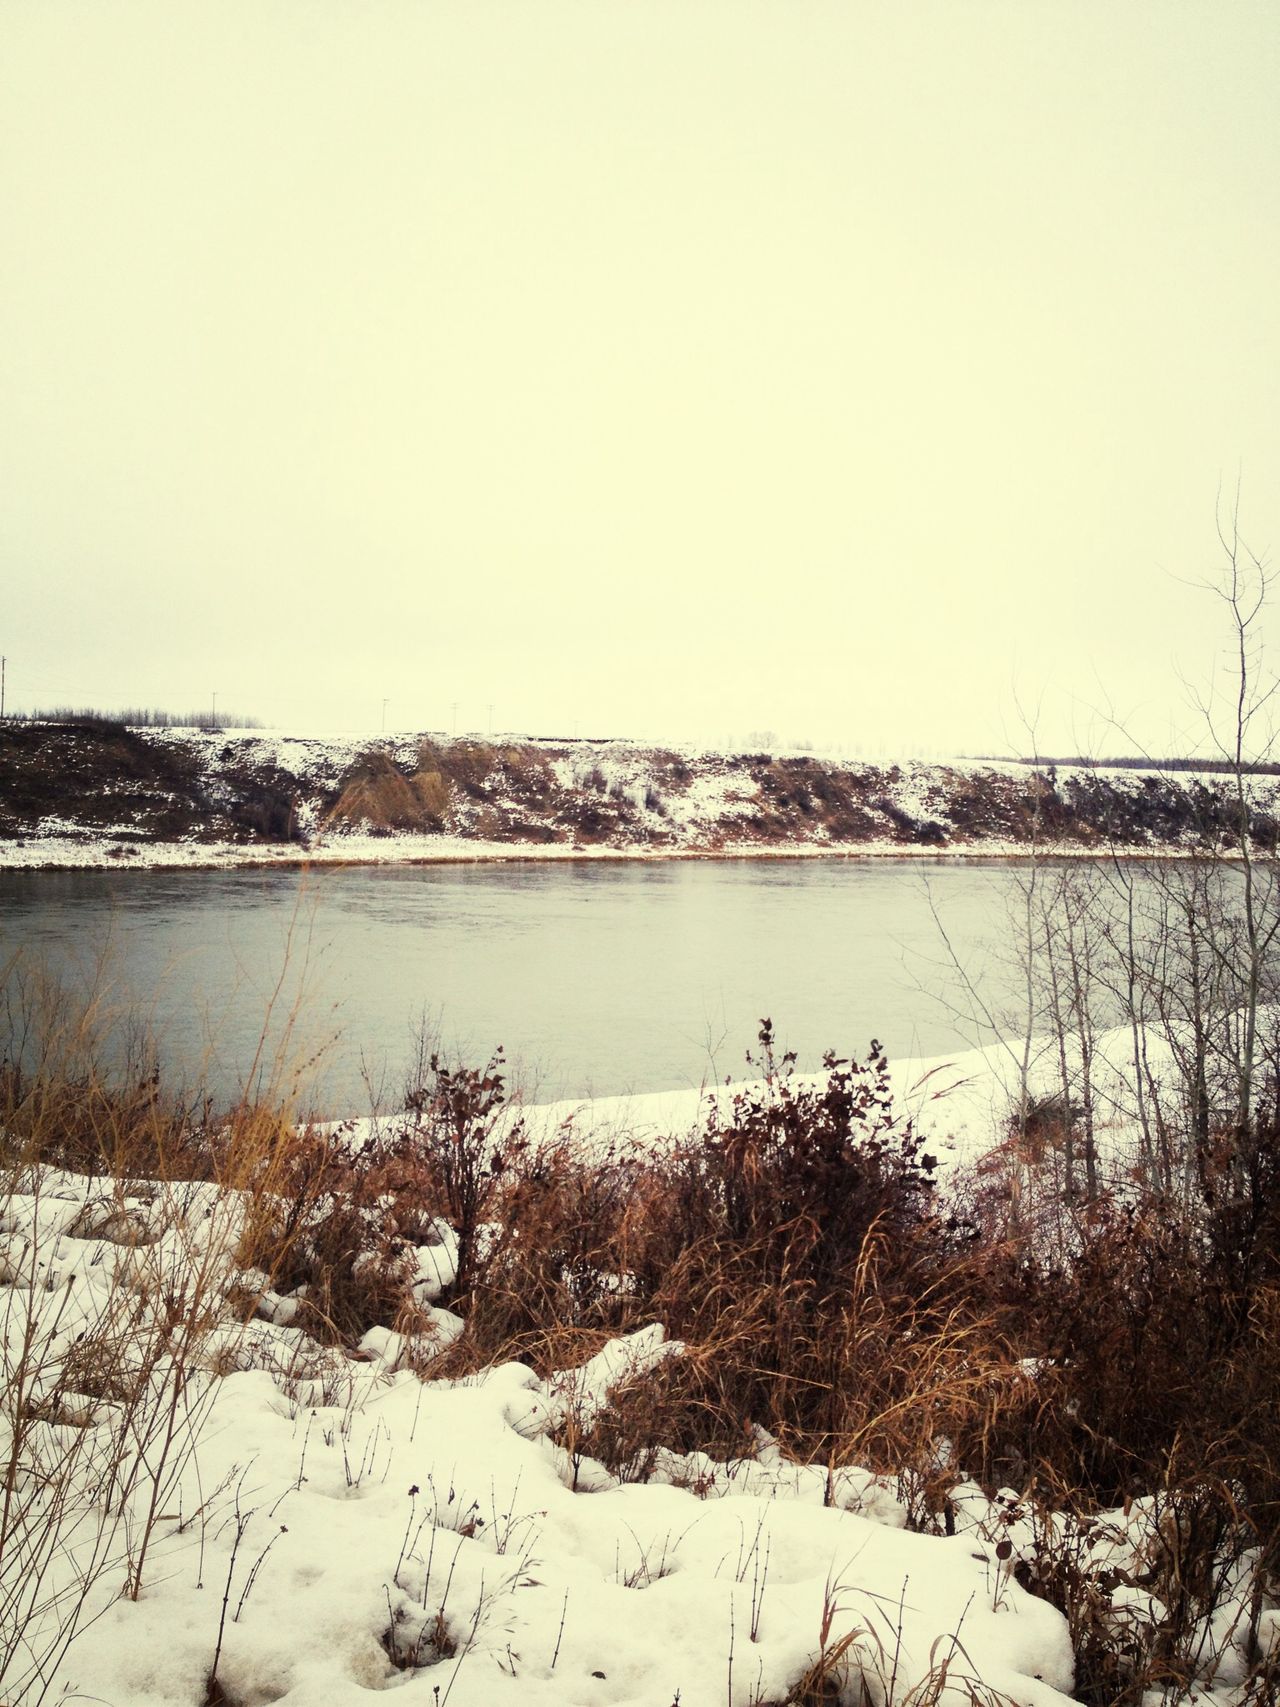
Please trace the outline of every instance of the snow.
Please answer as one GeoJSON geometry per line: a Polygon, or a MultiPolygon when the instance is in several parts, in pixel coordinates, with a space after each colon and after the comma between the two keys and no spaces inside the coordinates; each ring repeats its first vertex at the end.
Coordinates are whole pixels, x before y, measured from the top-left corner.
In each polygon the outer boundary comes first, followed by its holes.
{"type": "MultiPolygon", "coordinates": [[[[47,819],[39,837],[0,841],[0,870],[80,869],[151,870],[367,865],[699,859],[808,859],[838,857],[869,861],[913,859],[942,863],[971,860],[1026,860],[1027,845],[1000,841],[950,845],[945,849],[874,840],[852,844],[761,844],[729,841],[713,850],[635,845],[621,846],[499,842],[454,835],[399,832],[389,837],[350,831],[332,832],[306,849],[297,844],[204,841],[140,842],[129,828],[97,834],[71,833],[71,828],[47,819]]],[[[1085,849],[1063,849],[1060,857],[1096,858],[1085,849]]],[[[705,821],[706,807],[683,820],[692,828],[705,821]]]]}
{"type": "MultiPolygon", "coordinates": [[[[904,1695],[950,1651],[956,1668],[1032,1707],[1065,1700],[1073,1665],[1063,1618],[1013,1585],[994,1603],[986,1569],[967,1541],[909,1534],[891,1484],[853,1466],[835,1473],[790,1463],[761,1430],[752,1456],[734,1464],[660,1451],[649,1482],[627,1483],[551,1438],[567,1421],[586,1428],[621,1386],[642,1381],[684,1350],[655,1323],[545,1381],[516,1363],[462,1381],[426,1380],[413,1371],[464,1328],[460,1318],[434,1304],[421,1334],[371,1329],[353,1358],[309,1340],[259,1273],[233,1260],[243,1203],[209,1185],[111,1190],[72,1173],[34,1168],[7,1199],[0,1225],[4,1375],[49,1414],[31,1454],[52,1453],[67,1475],[65,1505],[32,1497],[31,1522],[58,1530],[53,1555],[64,1598],[51,1609],[28,1608],[28,1658],[58,1651],[57,1625],[86,1584],[78,1634],[48,1678],[53,1695],[85,1693],[117,1707],[203,1707],[215,1648],[223,1700],[314,1707],[353,1707],[375,1689],[436,1687],[456,1707],[509,1702],[740,1707],[784,1699],[825,1649],[853,1701],[857,1677],[895,1674],[904,1695]],[[141,1402],[76,1392],[71,1374],[78,1347],[111,1330],[123,1306],[141,1402]],[[153,1443],[129,1485],[103,1475],[127,1412],[127,1432],[153,1443]],[[199,1291],[209,1329],[192,1336],[183,1361],[173,1344],[174,1305],[199,1291]],[[120,1593],[138,1562],[153,1486],[162,1487],[138,1599],[120,1593]],[[172,1395],[179,1395],[177,1445],[165,1471],[154,1455],[172,1395]],[[258,1315],[246,1325],[232,1301],[255,1299],[258,1315]]],[[[428,1290],[439,1291],[457,1255],[449,1228],[416,1252],[428,1290]]]]}
{"type": "MultiPolygon", "coordinates": [[[[904,1691],[926,1675],[939,1646],[956,1640],[957,1663],[1029,1707],[1063,1701],[1073,1664],[1061,1615],[1015,1588],[997,1608],[968,1542],[905,1534],[892,1498],[855,1500],[856,1475],[834,1505],[795,1467],[757,1463],[752,1474],[708,1463],[700,1498],[672,1460],[654,1484],[626,1485],[552,1443],[547,1433],[571,1409],[587,1420],[619,1381],[640,1379],[663,1357],[680,1355],[655,1326],[544,1385],[514,1364],[467,1383],[429,1382],[398,1368],[393,1335],[382,1330],[339,1403],[322,1403],[249,1333],[238,1342],[248,1368],[219,1376],[192,1374],[204,1400],[197,1450],[163,1504],[141,1598],[120,1598],[118,1568],[94,1584],[83,1628],[59,1670],[55,1687],[127,1707],[201,1707],[225,1603],[218,1676],[229,1701],[353,1707],[375,1689],[436,1686],[457,1707],[494,1703],[667,1704],[779,1701],[819,1655],[824,1602],[830,1604],[829,1651],[850,1637],[846,1670],[897,1671],[904,1691]]],[[[108,1274],[95,1239],[70,1234],[94,1188],[65,1176],[10,1205],[5,1238],[43,1241],[58,1269],[56,1298],[73,1275],[101,1294],[108,1274]]],[[[278,1348],[297,1350],[296,1334],[264,1329],[278,1348]]],[[[168,1224],[190,1235],[194,1225],[181,1215],[168,1224]]],[[[9,1307],[28,1294],[8,1288],[9,1307]]]]}

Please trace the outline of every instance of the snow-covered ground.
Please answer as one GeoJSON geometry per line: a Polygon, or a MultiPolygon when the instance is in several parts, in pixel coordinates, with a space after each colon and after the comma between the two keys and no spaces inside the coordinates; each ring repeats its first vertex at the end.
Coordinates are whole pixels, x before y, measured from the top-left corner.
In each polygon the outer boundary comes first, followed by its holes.
{"type": "MultiPolygon", "coordinates": [[[[890,841],[762,846],[754,843],[729,843],[712,850],[658,847],[495,842],[459,836],[398,833],[392,837],[346,832],[321,837],[305,850],[295,844],[186,841],[147,843],[132,840],[127,829],[90,836],[59,832],[57,828],[35,840],[0,842],[0,869],[31,870],[114,869],[223,869],[272,866],[421,864],[699,859],[807,859],[841,857],[856,860],[1026,860],[1029,856],[1026,844],[997,841],[936,847],[906,845],[890,841]]],[[[1082,848],[1053,849],[1054,857],[1096,858],[1096,850],[1082,848]]]]}
{"type": "MultiPolygon", "coordinates": [[[[123,1492],[104,1471],[123,1400],[76,1394],[59,1372],[127,1288],[140,1342],[170,1283],[203,1263],[210,1299],[236,1282],[222,1215],[205,1193],[149,1194],[95,1209],[96,1187],[74,1175],[46,1173],[7,1203],[3,1236],[6,1377],[42,1335],[50,1341],[32,1397],[46,1402],[20,1491],[31,1504],[25,1553],[38,1562],[43,1519],[69,1531],[47,1568],[62,1597],[42,1614],[24,1603],[17,1547],[0,1568],[12,1613],[28,1612],[27,1651],[14,1654],[5,1679],[13,1706],[41,1695],[22,1691],[23,1664],[65,1630],[83,1590],[79,1633],[49,1677],[48,1699],[90,1698],[119,1707],[201,1707],[207,1701],[353,1707],[375,1691],[404,1686],[424,1700],[473,1707],[499,1702],[734,1707],[781,1701],[824,1658],[851,1703],[863,1674],[900,1700],[942,1665],[1030,1707],[1062,1701],[1072,1682],[1072,1656],[1062,1616],[1012,1583],[978,1530],[945,1539],[907,1533],[892,1487],[854,1469],[835,1478],[785,1464],[766,1438],[754,1460],[728,1465],[662,1454],[651,1482],[627,1485],[548,1438],[569,1408],[588,1418],[610,1387],[681,1351],[655,1328],[608,1347],[585,1367],[546,1382],[512,1364],[459,1384],[426,1380],[395,1365],[402,1346],[386,1331],[369,1335],[360,1361],[306,1342],[299,1330],[256,1320],[247,1331],[227,1323],[191,1344],[169,1460],[161,1462],[158,1431],[137,1417],[164,1489],[158,1508],[145,1471],[123,1492]],[[67,1490],[35,1480],[49,1460],[72,1477],[67,1490]],[[137,1599],[120,1591],[141,1568],[137,1599]],[[216,1650],[219,1695],[208,1690],[216,1650]]],[[[162,1357],[146,1367],[162,1419],[175,1385],[175,1369],[162,1357]]]]}
{"type": "MultiPolygon", "coordinates": [[[[737,1462],[658,1451],[649,1480],[625,1484],[563,1443],[621,1388],[683,1353],[656,1324],[547,1379],[509,1363],[462,1381],[430,1380],[429,1360],[463,1325],[437,1302],[453,1277],[457,1241],[441,1221],[417,1254],[419,1325],[412,1337],[374,1328],[353,1354],[314,1342],[293,1320],[297,1308],[234,1258],[245,1200],[204,1185],[118,1187],[43,1166],[23,1171],[0,1204],[0,1309],[6,1401],[0,1452],[20,1502],[0,1567],[5,1706],[86,1698],[115,1707],[356,1707],[374,1692],[404,1687],[430,1706],[773,1707],[799,1699],[899,1707],[980,1701],[1047,1707],[1070,1698],[1074,1663],[1065,1617],[1014,1580],[1017,1560],[1035,1556],[1038,1522],[1010,1489],[991,1501],[972,1483],[957,1488],[955,1535],[910,1533],[896,1484],[852,1466],[834,1473],[792,1464],[758,1428],[737,1462]]],[[[1010,1094],[1021,1082],[1021,1048],[996,1048],[893,1068],[895,1094],[955,1174],[977,1163],[1006,1123],[1010,1094]]],[[[1131,1587],[1162,1514],[1142,1501],[1093,1523],[1077,1544],[1104,1618],[1123,1628],[1157,1627],[1164,1611],[1150,1591],[1131,1587]]],[[[666,1094],[522,1110],[535,1136],[571,1128],[583,1139],[662,1142],[694,1125],[698,1096],[666,1094]]],[[[1247,1668],[1252,1577],[1241,1560],[1203,1634],[1207,1704],[1232,1704],[1247,1668]]],[[[1125,1034],[1113,1034],[1101,1083],[1114,1104],[1116,1146],[1124,1136],[1125,1034]]],[[[1280,1613],[1264,1605],[1256,1638],[1280,1650],[1280,1613]]],[[[1033,1079],[1052,1089],[1052,1061],[1036,1050],[1033,1079]]]]}

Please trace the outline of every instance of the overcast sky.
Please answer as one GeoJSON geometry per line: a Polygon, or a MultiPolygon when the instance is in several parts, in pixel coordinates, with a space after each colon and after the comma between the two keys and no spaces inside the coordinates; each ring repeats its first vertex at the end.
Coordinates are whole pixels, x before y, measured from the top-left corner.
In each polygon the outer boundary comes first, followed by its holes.
{"type": "Polygon", "coordinates": [[[505,0],[0,0],[0,632],[12,709],[66,702],[238,708],[282,727],[379,727],[447,727],[496,729],[718,739],[771,729],[790,739],[902,752],[1023,749],[1015,702],[1040,710],[1041,750],[1120,746],[1090,710],[1109,700],[1150,746],[1193,738],[1176,675],[1208,671],[1221,633],[1212,603],[1183,584],[1215,568],[1214,496],[1242,476],[1242,529],[1261,554],[1280,533],[1280,10],[1272,0],[1057,0],[505,0]]]}

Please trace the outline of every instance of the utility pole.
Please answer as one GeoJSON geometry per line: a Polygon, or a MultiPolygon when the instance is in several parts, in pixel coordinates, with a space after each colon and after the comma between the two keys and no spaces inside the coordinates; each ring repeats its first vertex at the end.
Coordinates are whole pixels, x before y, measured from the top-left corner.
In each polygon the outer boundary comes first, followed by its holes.
{"type": "Polygon", "coordinates": [[[385,733],[386,727],[386,712],[389,701],[388,697],[384,697],[382,701],[382,720],[381,724],[382,732],[385,733]]]}
{"type": "Polygon", "coordinates": [[[212,694],[212,708],[211,727],[216,730],[217,726],[217,715],[216,708],[217,692],[215,689],[212,694]]]}
{"type": "Polygon", "coordinates": [[[0,655],[0,720],[4,719],[5,691],[5,675],[7,660],[3,655],[0,655]]]}
{"type": "Polygon", "coordinates": [[[494,705],[491,701],[488,705],[488,734],[492,737],[493,729],[493,715],[494,705]]]}
{"type": "Polygon", "coordinates": [[[452,712],[453,716],[452,725],[452,733],[456,737],[457,723],[457,713],[460,702],[452,701],[452,712]]]}

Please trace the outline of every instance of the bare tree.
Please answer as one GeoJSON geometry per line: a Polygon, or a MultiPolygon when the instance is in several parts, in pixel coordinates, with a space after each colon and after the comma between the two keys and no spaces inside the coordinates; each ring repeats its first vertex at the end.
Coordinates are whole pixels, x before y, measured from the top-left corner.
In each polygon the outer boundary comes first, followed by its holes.
{"type": "Polygon", "coordinates": [[[1262,627],[1274,574],[1241,537],[1238,490],[1228,512],[1220,501],[1215,518],[1222,556],[1218,571],[1195,586],[1218,600],[1227,615],[1227,645],[1202,685],[1181,678],[1222,782],[1183,781],[1196,805],[1196,832],[1186,860],[1134,862],[1113,842],[1107,896],[1086,921],[1064,909],[1057,924],[1070,949],[1070,931],[1085,929],[1101,954],[1088,956],[1090,977],[1099,977],[1132,1042],[1137,1122],[1148,1179],[1161,1190],[1204,1188],[1214,1135],[1234,1131],[1236,1163],[1257,1114],[1268,1002],[1275,1000],[1277,939],[1280,934],[1280,880],[1274,824],[1257,807],[1258,766],[1272,759],[1277,737],[1270,709],[1279,684],[1265,666],[1262,627]],[[1174,1103],[1152,1056],[1153,1036],[1173,1071],[1178,1095],[1174,1103]]]}
{"type": "MultiPolygon", "coordinates": [[[[1115,1116],[1138,1132],[1134,1163],[1148,1188],[1189,1201],[1220,1189],[1224,1161],[1240,1189],[1260,1105],[1276,1097],[1279,1049],[1267,1016],[1280,991],[1280,833],[1264,802],[1258,766],[1272,759],[1277,737],[1271,714],[1278,683],[1265,667],[1262,628],[1274,574],[1240,536],[1238,493],[1229,511],[1217,510],[1220,567],[1196,588],[1211,595],[1227,615],[1227,644],[1200,689],[1183,677],[1186,693],[1202,723],[1214,774],[1203,779],[1181,774],[1177,791],[1193,803],[1193,827],[1178,858],[1134,859],[1134,816],[1150,783],[1138,778],[1136,799],[1125,801],[1112,783],[1098,793],[1120,807],[1105,862],[1062,868],[1041,831],[1046,810],[1066,806],[1053,766],[1038,766],[1034,721],[1022,718],[1036,767],[1031,780],[1033,827],[1030,859],[1012,883],[1009,940],[1016,965],[1017,1015],[994,1016],[968,992],[1015,1069],[1019,1097],[1010,1126],[1025,1147],[1033,1111],[1042,1130],[1053,1124],[1064,1194],[1093,1200],[1105,1184],[1099,1172],[1098,1128],[1115,1116]],[[1042,1067],[1031,1071],[1046,1044],[1056,1086],[1052,1111],[1031,1093],[1046,1090],[1042,1067]],[[1130,1063],[1108,1062],[1102,1036],[1118,1027],[1130,1063]]],[[[1111,718],[1132,748],[1132,734],[1111,718]]]]}
{"type": "Polygon", "coordinates": [[[1227,609],[1229,645],[1225,672],[1215,672],[1206,687],[1191,694],[1216,755],[1228,764],[1233,810],[1229,831],[1232,855],[1240,861],[1242,942],[1224,944],[1242,996],[1236,1059],[1236,1123],[1242,1131],[1250,1126],[1255,1107],[1259,1014],[1272,953],[1280,926],[1280,906],[1274,850],[1258,857],[1251,797],[1251,778],[1258,763],[1271,759],[1277,736],[1270,708],[1280,682],[1265,667],[1261,621],[1275,576],[1264,560],[1245,543],[1240,533],[1240,494],[1238,483],[1228,512],[1219,498],[1216,515],[1217,532],[1224,559],[1218,577],[1205,584],[1227,609]],[[1217,674],[1225,676],[1225,692],[1219,690],[1217,674]]]}

